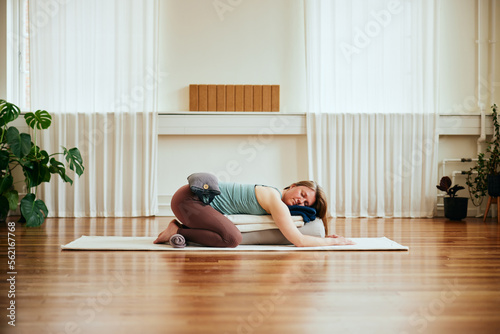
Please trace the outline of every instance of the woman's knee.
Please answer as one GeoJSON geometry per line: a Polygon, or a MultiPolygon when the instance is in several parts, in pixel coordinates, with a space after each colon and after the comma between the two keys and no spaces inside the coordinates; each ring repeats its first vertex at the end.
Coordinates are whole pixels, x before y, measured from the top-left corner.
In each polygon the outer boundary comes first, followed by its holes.
{"type": "Polygon", "coordinates": [[[240,231],[238,229],[237,233],[232,233],[224,239],[225,245],[225,247],[232,248],[234,248],[238,246],[242,241],[242,235],[240,231]]]}

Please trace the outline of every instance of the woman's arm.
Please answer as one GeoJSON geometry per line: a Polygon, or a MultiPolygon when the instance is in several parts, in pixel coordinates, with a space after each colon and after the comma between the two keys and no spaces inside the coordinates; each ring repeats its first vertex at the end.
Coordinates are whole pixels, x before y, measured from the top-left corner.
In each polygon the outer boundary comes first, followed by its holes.
{"type": "Polygon", "coordinates": [[[272,215],[273,219],[280,230],[287,239],[297,247],[343,245],[351,245],[355,243],[342,237],[334,236],[325,238],[321,238],[312,236],[304,235],[300,232],[293,222],[288,208],[285,203],[283,203],[277,190],[273,188],[260,186],[256,186],[255,191],[257,199],[262,208],[272,215]]]}

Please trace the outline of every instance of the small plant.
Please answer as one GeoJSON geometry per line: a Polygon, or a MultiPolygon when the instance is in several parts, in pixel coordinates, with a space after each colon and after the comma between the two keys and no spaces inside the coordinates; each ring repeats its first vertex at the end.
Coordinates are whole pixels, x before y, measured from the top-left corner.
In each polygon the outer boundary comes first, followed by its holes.
{"type": "Polygon", "coordinates": [[[38,110],[34,113],[30,112],[24,115],[26,123],[33,131],[33,142],[30,134],[22,133],[14,126],[7,126],[21,114],[20,110],[16,105],[0,99],[0,221],[5,221],[9,211],[17,209],[19,200],[19,193],[14,187],[14,180],[13,171],[20,168],[24,176],[24,180],[18,181],[26,183],[27,193],[20,202],[21,220],[26,222],[29,227],[42,225],[48,214],[48,210],[45,204],[41,199],[37,199],[37,188],[40,184],[51,180],[51,174],[58,174],[64,182],[72,184],[72,180],[66,173],[66,166],[61,162],[56,160],[54,156],[63,155],[69,167],[79,176],[83,175],[84,167],[80,152],[76,147],[69,149],[62,147],[64,152],[49,154],[37,145],[36,137],[37,130],[46,129],[51,125],[52,117],[46,110],[38,110]]]}
{"type": "Polygon", "coordinates": [[[451,220],[459,221],[463,219],[467,216],[468,202],[468,197],[457,197],[457,191],[464,189],[464,187],[457,185],[452,186],[452,180],[447,176],[441,177],[440,184],[436,186],[438,189],[447,193],[448,197],[443,198],[444,209],[444,213],[445,217],[451,220]]]}
{"type": "Polygon", "coordinates": [[[460,190],[465,189],[463,186],[455,185],[452,188],[452,180],[447,176],[441,177],[440,184],[436,186],[439,190],[446,192],[449,197],[456,197],[456,193],[460,190]]]}
{"type": "Polygon", "coordinates": [[[479,206],[481,204],[483,197],[488,194],[488,176],[493,175],[500,175],[500,124],[498,119],[497,104],[492,104],[492,118],[494,129],[494,134],[492,140],[487,142],[486,152],[482,152],[478,154],[478,160],[475,166],[470,169],[467,174],[467,179],[466,183],[469,188],[469,191],[472,202],[475,206],[479,206]]]}

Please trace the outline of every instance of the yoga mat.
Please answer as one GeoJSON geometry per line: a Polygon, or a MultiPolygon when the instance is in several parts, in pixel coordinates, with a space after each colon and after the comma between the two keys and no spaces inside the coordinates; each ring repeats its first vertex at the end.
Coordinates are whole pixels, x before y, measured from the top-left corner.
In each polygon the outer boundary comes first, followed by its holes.
{"type": "Polygon", "coordinates": [[[83,236],[65,245],[61,245],[62,250],[112,250],[135,251],[141,250],[162,251],[347,251],[390,250],[401,250],[406,251],[410,248],[401,245],[385,237],[375,238],[348,238],[354,241],[356,245],[318,247],[296,247],[292,245],[240,245],[235,248],[228,248],[206,247],[195,245],[189,245],[184,248],[174,248],[167,244],[152,244],[156,237],[132,237],[110,236],[83,236]]]}

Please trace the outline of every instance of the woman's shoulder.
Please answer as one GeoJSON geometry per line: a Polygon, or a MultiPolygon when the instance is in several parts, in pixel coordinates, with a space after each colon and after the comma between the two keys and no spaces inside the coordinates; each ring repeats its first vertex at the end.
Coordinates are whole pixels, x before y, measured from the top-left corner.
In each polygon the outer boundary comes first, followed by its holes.
{"type": "Polygon", "coordinates": [[[267,186],[263,186],[257,185],[255,188],[255,195],[257,200],[259,204],[266,212],[270,214],[272,208],[277,206],[282,203],[281,197],[281,193],[276,188],[267,186]]]}
{"type": "Polygon", "coordinates": [[[271,193],[277,192],[280,196],[280,198],[282,194],[280,190],[276,187],[268,185],[259,184],[255,184],[255,188],[257,192],[257,188],[262,190],[263,191],[268,191],[271,193]]]}
{"type": "Polygon", "coordinates": [[[262,199],[278,198],[281,198],[281,193],[277,188],[269,186],[263,185],[257,185],[259,184],[255,185],[255,193],[257,197],[258,200],[259,198],[259,194],[262,199]]]}

